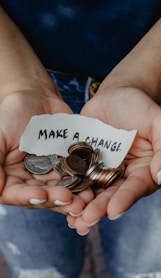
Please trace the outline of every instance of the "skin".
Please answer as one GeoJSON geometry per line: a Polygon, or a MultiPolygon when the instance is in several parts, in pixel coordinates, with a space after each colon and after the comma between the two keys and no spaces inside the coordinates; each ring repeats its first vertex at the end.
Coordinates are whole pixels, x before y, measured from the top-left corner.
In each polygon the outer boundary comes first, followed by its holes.
{"type": "Polygon", "coordinates": [[[58,90],[48,75],[45,69],[23,36],[12,21],[6,15],[2,9],[0,9],[0,62],[1,60],[0,69],[0,138],[1,142],[0,151],[0,203],[26,207],[31,208],[51,208],[64,214],[68,214],[71,210],[77,215],[94,196],[91,190],[74,197],[68,189],[58,186],[53,186],[60,180],[60,176],[53,172],[42,177],[37,175],[33,175],[26,171],[23,164],[23,160],[25,153],[19,151],[19,140],[28,122],[33,115],[48,114],[53,114],[61,112],[68,113],[72,113],[71,109],[64,103],[58,90]],[[55,200],[59,200],[60,206],[55,205],[55,200]],[[33,205],[32,200],[36,200],[37,205],[33,205]],[[81,195],[87,195],[82,198],[81,195]]]}
{"type": "Polygon", "coordinates": [[[62,112],[72,114],[71,109],[64,103],[58,90],[49,77],[44,68],[23,36],[13,22],[5,15],[4,11],[0,9],[0,80],[0,137],[1,141],[0,150],[0,203],[33,208],[50,208],[66,215],[69,226],[76,229],[79,234],[86,234],[96,222],[105,216],[114,218],[123,213],[141,198],[158,190],[157,179],[157,173],[160,169],[161,159],[161,132],[159,128],[161,124],[161,114],[160,109],[156,102],[160,101],[161,97],[159,91],[161,79],[161,49],[160,45],[161,33],[161,23],[160,19],[141,41],[135,47],[113,70],[102,83],[96,95],[82,109],[81,114],[86,116],[95,117],[112,126],[128,130],[137,129],[137,136],[125,161],[126,167],[125,177],[107,189],[101,192],[95,191],[95,199],[91,189],[74,196],[68,189],[55,185],[60,178],[55,172],[42,176],[32,175],[24,169],[23,160],[25,153],[19,152],[19,139],[32,115],[51,114],[62,112]],[[42,202],[36,205],[30,204],[33,199],[42,202]],[[64,205],[60,206],[55,205],[55,200],[59,200],[64,205]]]}
{"type": "Polygon", "coordinates": [[[159,189],[157,173],[161,170],[161,133],[160,129],[161,123],[161,113],[160,108],[157,103],[161,101],[161,95],[160,91],[161,83],[161,59],[160,57],[161,47],[159,42],[161,38],[161,21],[160,19],[145,36],[135,47],[112,71],[105,79],[102,83],[94,97],[83,107],[81,114],[99,119],[106,123],[118,128],[129,130],[133,129],[137,129],[137,136],[125,160],[126,168],[124,179],[118,181],[103,192],[95,192],[96,198],[86,206],[82,213],[82,215],[76,218],[67,215],[67,220],[70,226],[76,228],[78,233],[82,235],[88,233],[92,226],[99,221],[102,217],[106,216],[111,219],[115,219],[124,213],[139,199],[152,193],[159,189]]]}
{"type": "Polygon", "coordinates": [[[159,106],[145,94],[137,89],[131,88],[115,88],[111,91],[112,95],[111,101],[109,96],[104,95],[102,98],[99,94],[88,103],[89,107],[84,107],[82,113],[91,116],[96,117],[118,128],[131,129],[131,122],[133,122],[133,128],[138,130],[135,140],[125,160],[126,169],[124,177],[102,192],[95,192],[96,196],[85,208],[80,216],[76,218],[67,215],[67,220],[70,226],[76,228],[78,233],[83,235],[90,230],[92,226],[105,216],[114,219],[127,210],[139,199],[153,193],[161,187],[157,184],[157,174],[160,169],[161,135],[160,129],[158,128],[161,124],[161,112],[159,106]],[[113,111],[110,112],[110,107],[113,107],[114,111],[116,111],[114,117],[112,117],[113,111]],[[120,117],[123,113],[128,116],[124,118],[120,117]],[[99,115],[98,107],[102,107],[99,115]],[[128,119],[129,112],[131,117],[131,121],[128,119]],[[107,112],[107,100],[109,109],[107,112]],[[129,98],[130,92],[132,97],[129,98]],[[127,98],[123,98],[126,94],[127,98]],[[114,96],[115,96],[117,101],[116,102],[114,96]]]}

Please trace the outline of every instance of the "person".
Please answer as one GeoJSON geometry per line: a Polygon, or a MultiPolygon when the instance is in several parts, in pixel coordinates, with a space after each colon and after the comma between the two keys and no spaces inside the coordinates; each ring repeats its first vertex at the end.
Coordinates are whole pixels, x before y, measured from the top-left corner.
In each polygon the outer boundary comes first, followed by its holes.
{"type": "Polygon", "coordinates": [[[130,278],[161,277],[160,210],[161,194],[160,190],[161,178],[161,114],[159,104],[161,97],[160,93],[161,67],[160,43],[161,35],[161,4],[159,0],[137,1],[124,1],[124,7],[120,1],[69,1],[41,1],[37,4],[30,1],[2,1],[0,12],[0,118],[0,178],[0,246],[11,268],[14,278],[39,277],[58,277],[75,278],[79,276],[83,263],[86,236],[95,224],[99,222],[103,249],[108,269],[112,278],[130,278]],[[61,177],[53,171],[45,175],[33,175],[24,169],[23,160],[25,153],[19,151],[19,140],[28,122],[33,115],[60,113],[79,113],[83,115],[97,118],[110,125],[128,130],[137,129],[137,136],[125,160],[126,168],[124,177],[102,192],[86,190],[76,195],[66,188],[59,186],[54,186],[61,177]],[[88,88],[94,80],[102,82],[94,97],[88,99],[88,88]]]}

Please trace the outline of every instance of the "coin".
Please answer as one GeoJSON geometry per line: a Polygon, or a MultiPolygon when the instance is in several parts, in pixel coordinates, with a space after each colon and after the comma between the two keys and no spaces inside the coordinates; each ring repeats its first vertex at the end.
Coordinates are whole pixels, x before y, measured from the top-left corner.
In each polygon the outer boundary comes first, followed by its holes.
{"type": "Polygon", "coordinates": [[[79,178],[81,177],[75,176],[68,176],[70,177],[66,177],[58,182],[56,185],[57,186],[62,186],[66,187],[72,191],[72,193],[77,193],[82,191],[90,187],[91,187],[92,183],[92,181],[88,179],[84,178],[84,179],[79,178]]]}
{"type": "Polygon", "coordinates": [[[69,174],[67,172],[63,170],[62,166],[62,162],[64,158],[63,156],[53,156],[55,157],[51,157],[50,159],[52,163],[52,166],[54,171],[62,176],[65,176],[69,174]]]}
{"type": "Polygon", "coordinates": [[[90,162],[89,165],[89,169],[94,163],[95,165],[96,161],[97,163],[100,157],[100,149],[98,148],[96,148],[93,152],[91,156],[90,162]]]}
{"type": "Polygon", "coordinates": [[[85,150],[85,151],[89,151],[89,152],[93,151],[93,150],[92,146],[88,143],[84,141],[80,141],[75,143],[74,143],[69,146],[68,150],[69,154],[77,155],[85,150]]]}
{"type": "Polygon", "coordinates": [[[68,188],[69,187],[72,185],[74,185],[74,186],[82,180],[80,179],[76,176],[70,176],[68,177],[67,177],[59,181],[56,185],[57,186],[63,186],[68,188]]]}
{"type": "Polygon", "coordinates": [[[102,161],[97,161],[88,169],[86,173],[86,177],[93,181],[93,188],[100,188],[98,187],[106,188],[111,185],[112,182],[118,178],[120,178],[123,174],[124,168],[122,167],[112,168],[108,168],[104,167],[102,161]]]}
{"type": "Polygon", "coordinates": [[[123,169],[120,167],[118,167],[114,169],[110,169],[110,171],[106,177],[105,178],[103,183],[102,184],[103,187],[106,188],[110,186],[115,180],[121,177],[122,177],[123,169]]]}
{"type": "Polygon", "coordinates": [[[62,167],[64,171],[65,172],[69,174],[70,175],[79,175],[77,176],[85,175],[86,172],[88,167],[86,161],[79,157],[75,155],[70,155],[66,157],[65,157],[62,162],[62,167]]]}
{"type": "Polygon", "coordinates": [[[86,160],[87,164],[89,165],[91,161],[91,157],[93,153],[93,149],[91,145],[89,143],[82,141],[84,142],[80,141],[82,142],[77,142],[72,144],[68,149],[68,153],[71,155],[75,155],[78,156],[83,159],[86,160]]]}
{"type": "Polygon", "coordinates": [[[94,174],[97,173],[98,170],[102,169],[103,165],[103,162],[102,161],[98,161],[94,163],[93,163],[89,169],[88,167],[88,171],[87,169],[85,176],[86,174],[86,177],[91,178],[93,176],[93,172],[94,174]]]}
{"type": "Polygon", "coordinates": [[[52,164],[48,157],[49,156],[38,156],[31,154],[27,154],[24,159],[24,164],[25,166],[28,171],[34,174],[45,174],[49,172],[53,169],[52,164]]]}
{"type": "Polygon", "coordinates": [[[59,156],[55,154],[52,154],[48,155],[48,157],[53,165],[55,162],[56,160],[57,162],[57,159],[61,156],[59,156]]]}
{"type": "Polygon", "coordinates": [[[78,193],[91,187],[93,183],[91,180],[87,179],[82,179],[82,181],[77,185],[73,188],[72,189],[72,193],[78,193]]]}
{"type": "Polygon", "coordinates": [[[90,144],[84,141],[74,143],[69,146],[68,151],[69,155],[66,157],[54,154],[51,154],[47,156],[38,156],[29,154],[28,153],[24,159],[24,164],[27,170],[34,174],[45,174],[53,170],[59,174],[64,178],[56,184],[69,188],[73,193],[77,193],[91,187],[93,190],[101,188],[105,189],[111,185],[115,180],[120,178],[124,176],[125,169],[125,165],[122,163],[119,167],[115,168],[106,168],[103,163],[100,159],[100,149],[98,148],[94,150],[90,144]]]}

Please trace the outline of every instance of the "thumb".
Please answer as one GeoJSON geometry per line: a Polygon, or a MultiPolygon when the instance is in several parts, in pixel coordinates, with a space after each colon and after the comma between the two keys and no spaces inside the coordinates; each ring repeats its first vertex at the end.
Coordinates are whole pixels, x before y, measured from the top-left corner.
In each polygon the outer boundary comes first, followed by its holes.
{"type": "MultiPolygon", "coordinates": [[[[4,166],[3,168],[5,158],[3,152],[1,148],[0,150],[0,197],[2,194],[3,190],[5,186],[6,174],[5,176],[4,166]]],[[[1,143],[1,147],[2,149],[2,145],[1,143]]]]}
{"type": "Polygon", "coordinates": [[[105,114],[103,112],[104,108],[103,110],[103,106],[101,110],[101,103],[99,99],[100,98],[99,96],[95,97],[97,96],[94,97],[87,102],[83,107],[80,113],[81,115],[93,118],[96,118],[102,121],[105,121],[105,114]]]}
{"type": "Polygon", "coordinates": [[[151,161],[150,168],[152,177],[156,184],[161,185],[161,127],[161,111],[156,117],[153,123],[152,128],[152,139],[153,151],[154,153],[153,157],[151,161]]]}
{"type": "Polygon", "coordinates": [[[161,149],[153,156],[150,167],[152,177],[156,184],[161,185],[161,149]]]}

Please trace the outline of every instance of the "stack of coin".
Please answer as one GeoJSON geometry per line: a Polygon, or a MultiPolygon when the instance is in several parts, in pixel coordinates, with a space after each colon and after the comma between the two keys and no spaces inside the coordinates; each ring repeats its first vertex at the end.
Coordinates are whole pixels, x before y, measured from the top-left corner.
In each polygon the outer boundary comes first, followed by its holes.
{"type": "Polygon", "coordinates": [[[80,142],[74,143],[68,148],[68,153],[71,155],[75,155],[85,160],[88,165],[89,168],[91,161],[93,153],[93,149],[91,145],[86,142],[82,141],[84,142],[80,142]]]}
{"type": "Polygon", "coordinates": [[[103,163],[100,159],[100,149],[93,149],[91,145],[86,142],[77,142],[69,146],[68,151],[69,156],[65,157],[53,154],[46,156],[41,156],[31,155],[27,154],[24,160],[24,164],[27,170],[34,174],[45,174],[53,170],[60,174],[62,178],[57,184],[68,188],[74,193],[82,191],[90,187],[94,189],[97,188],[106,188],[110,186],[115,180],[123,176],[125,168],[122,166],[115,168],[106,168],[103,163]]]}
{"type": "Polygon", "coordinates": [[[112,168],[108,168],[104,167],[102,162],[98,161],[91,166],[86,173],[86,177],[93,181],[93,187],[96,188],[102,187],[103,188],[107,188],[115,180],[123,176],[123,169],[122,167],[112,168]]]}
{"type": "Polygon", "coordinates": [[[77,193],[82,191],[90,187],[92,187],[93,183],[90,179],[85,178],[81,178],[77,176],[68,176],[70,177],[66,177],[59,181],[56,185],[62,186],[66,187],[72,191],[72,193],[77,193]]]}

